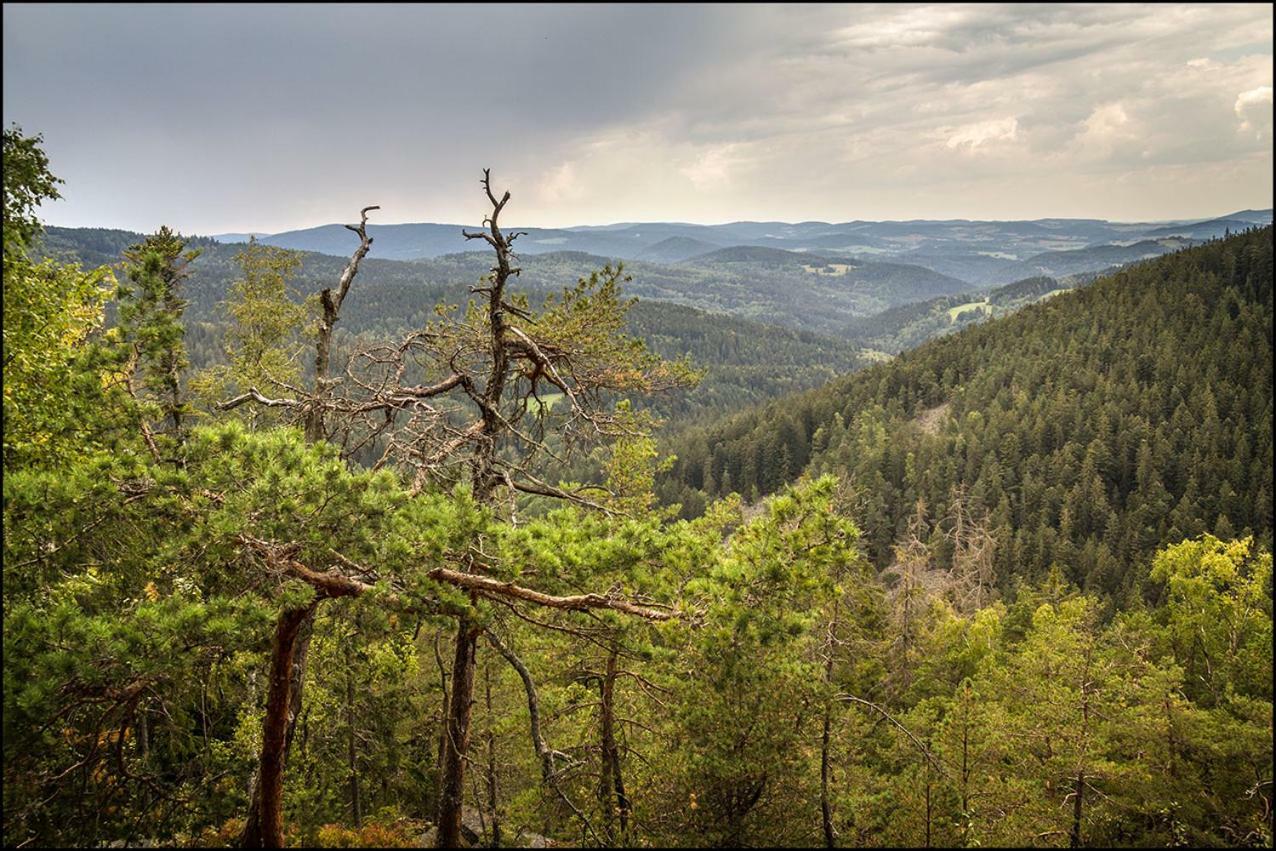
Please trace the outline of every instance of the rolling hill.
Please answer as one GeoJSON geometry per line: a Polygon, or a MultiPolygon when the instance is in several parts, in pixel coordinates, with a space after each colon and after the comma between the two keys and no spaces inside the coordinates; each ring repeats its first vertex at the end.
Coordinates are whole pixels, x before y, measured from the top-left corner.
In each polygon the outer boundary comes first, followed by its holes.
{"type": "MultiPolygon", "coordinates": [[[[1095,219],[1044,219],[1028,221],[933,220],[825,222],[736,222],[712,225],[656,222],[558,228],[518,228],[527,232],[517,244],[524,255],[579,251],[606,258],[674,263],[721,248],[748,246],[916,265],[981,286],[1007,283],[1034,274],[1066,274],[1104,269],[1114,261],[1084,254],[1071,256],[1068,269],[1038,269],[1024,264],[1049,253],[1129,244],[1171,236],[1205,239],[1223,235],[1232,222],[1267,225],[1273,218],[1270,210],[1246,210],[1208,219],[1126,224],[1095,219]]],[[[369,232],[376,241],[372,256],[386,259],[421,260],[480,248],[462,237],[460,224],[411,223],[369,226],[369,232]]],[[[259,237],[267,244],[341,256],[348,252],[349,234],[338,223],[259,237]]],[[[244,240],[245,234],[224,234],[221,241],[244,240]]]]}
{"type": "MultiPolygon", "coordinates": [[[[629,330],[664,357],[689,356],[708,372],[696,390],[649,402],[662,416],[684,418],[728,410],[820,384],[867,364],[857,343],[648,298],[651,274],[638,274],[627,291],[644,297],[629,312],[629,330]]],[[[344,304],[337,339],[346,346],[353,335],[394,336],[434,319],[434,306],[441,302],[461,305],[469,296],[468,288],[491,266],[484,254],[467,253],[416,263],[366,258],[357,283],[344,304]]],[[[245,246],[221,244],[209,238],[194,238],[191,245],[202,250],[182,288],[186,301],[187,346],[195,369],[220,361],[224,314],[220,306],[233,279],[240,273],[234,257],[245,246]]],[[[94,266],[116,264],[125,248],[142,240],[141,234],[118,230],[51,228],[44,235],[43,250],[49,255],[94,266]]],[[[562,252],[525,258],[526,269],[518,283],[535,299],[601,267],[606,261],[592,255],[562,252]]],[[[330,255],[303,251],[301,267],[290,287],[296,301],[337,281],[346,260],[330,255]]]]}

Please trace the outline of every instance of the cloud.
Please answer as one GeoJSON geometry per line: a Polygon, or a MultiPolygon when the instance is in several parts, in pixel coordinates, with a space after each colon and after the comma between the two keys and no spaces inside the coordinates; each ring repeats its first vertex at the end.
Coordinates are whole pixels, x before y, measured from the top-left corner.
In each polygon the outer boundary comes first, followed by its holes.
{"type": "Polygon", "coordinates": [[[566,201],[572,201],[581,198],[584,193],[584,188],[578,177],[575,164],[571,162],[564,162],[544,175],[539,185],[540,198],[547,204],[556,204],[566,201]]]}
{"type": "Polygon", "coordinates": [[[840,46],[873,49],[933,46],[949,41],[950,34],[974,16],[970,11],[953,7],[924,6],[919,8],[906,9],[883,18],[871,18],[840,29],[834,33],[834,42],[840,46]]]}
{"type": "Polygon", "coordinates": [[[722,187],[730,183],[733,170],[741,164],[742,158],[739,154],[740,145],[735,142],[710,147],[697,155],[694,161],[679,170],[700,190],[722,187]]]}
{"type": "Polygon", "coordinates": [[[984,121],[965,125],[956,129],[947,139],[946,146],[951,149],[966,146],[972,151],[987,143],[1003,141],[1014,141],[1018,135],[1018,120],[1012,116],[1008,118],[984,121]]]}
{"type": "Polygon", "coordinates": [[[1123,104],[1118,101],[1097,106],[1084,121],[1076,140],[1079,148],[1087,155],[1101,157],[1108,157],[1122,144],[1137,140],[1139,136],[1123,104]]]}
{"type": "Polygon", "coordinates": [[[1272,123],[1273,91],[1272,86],[1261,86],[1240,93],[1237,97],[1234,106],[1234,112],[1241,122],[1238,130],[1243,133],[1253,133],[1256,139],[1271,136],[1272,123]]]}
{"type": "Polygon", "coordinates": [[[376,5],[359,7],[267,5],[249,22],[228,6],[4,6],[4,119],[44,133],[55,172],[66,179],[66,199],[46,211],[51,223],[152,229],[164,221],[194,231],[275,230],[340,220],[375,198],[388,221],[476,221],[483,211],[474,179],[484,165],[514,194],[511,222],[546,225],[639,220],[826,219],[1062,215],[1171,218],[1271,204],[1272,19],[1267,7],[1240,4],[926,5],[618,5],[466,7],[376,5]],[[1177,191],[1158,190],[1169,175],[1177,191]]]}

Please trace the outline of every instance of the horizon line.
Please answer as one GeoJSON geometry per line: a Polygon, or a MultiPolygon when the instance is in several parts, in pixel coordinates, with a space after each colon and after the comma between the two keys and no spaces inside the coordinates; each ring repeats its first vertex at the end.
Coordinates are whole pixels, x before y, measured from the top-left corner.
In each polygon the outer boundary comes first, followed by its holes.
{"type": "MultiPolygon", "coordinates": [[[[597,224],[580,224],[560,226],[545,226],[526,224],[506,226],[506,231],[530,228],[538,230],[577,231],[591,229],[634,227],[649,225],[669,225],[695,227],[724,227],[733,225],[770,224],[795,226],[804,225],[900,224],[941,223],[979,223],[1002,224],[1019,222],[1032,223],[1047,221],[1092,221],[1123,225],[1151,225],[1201,223],[1227,218],[1238,213],[1273,213],[1273,207],[1260,208],[1236,208],[1224,213],[1199,217],[1133,220],[1111,219],[1094,216],[1046,216],[1034,218],[955,218],[853,219],[842,221],[829,221],[814,219],[795,221],[743,219],[710,223],[670,220],[622,221],[597,224]]],[[[337,226],[342,228],[347,222],[331,221],[318,224],[275,231],[245,230],[227,230],[214,233],[189,232],[188,236],[214,238],[227,235],[275,236],[337,226]]],[[[474,224],[419,220],[396,222],[369,222],[369,227],[395,227],[417,225],[466,228],[482,227],[474,224]]],[[[114,230],[132,233],[146,233],[147,231],[121,227],[58,224],[51,221],[41,221],[42,226],[69,229],[91,229],[114,230]]]]}

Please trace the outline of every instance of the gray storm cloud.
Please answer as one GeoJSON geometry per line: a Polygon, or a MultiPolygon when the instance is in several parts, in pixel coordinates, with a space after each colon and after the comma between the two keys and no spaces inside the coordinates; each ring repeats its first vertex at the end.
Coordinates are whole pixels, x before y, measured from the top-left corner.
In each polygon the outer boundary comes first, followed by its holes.
{"type": "Polygon", "coordinates": [[[514,191],[513,219],[541,226],[645,220],[693,221],[1070,216],[1146,219],[1204,216],[1272,204],[1272,24],[1270,7],[1257,5],[803,6],[518,5],[514,6],[4,6],[4,120],[44,134],[54,170],[66,179],[65,198],[43,211],[51,223],[150,229],[167,222],[188,232],[275,231],[346,219],[364,203],[381,203],[386,221],[473,222],[482,212],[476,177],[484,165],[514,191]]]}

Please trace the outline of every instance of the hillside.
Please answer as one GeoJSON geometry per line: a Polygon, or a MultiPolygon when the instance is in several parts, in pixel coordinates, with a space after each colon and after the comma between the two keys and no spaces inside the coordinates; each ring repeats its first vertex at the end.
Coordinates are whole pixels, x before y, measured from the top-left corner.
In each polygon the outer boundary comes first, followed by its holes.
{"type": "Polygon", "coordinates": [[[1040,580],[1055,563],[1083,587],[1119,594],[1137,590],[1142,574],[1131,569],[1163,543],[1208,531],[1224,537],[1250,533],[1270,542],[1272,517],[1272,230],[1269,226],[1123,269],[1081,289],[1052,297],[1010,317],[976,325],[814,391],[781,400],[681,436],[669,445],[679,460],[660,486],[663,498],[694,512],[706,497],[734,490],[750,495],[766,494],[800,472],[846,474],[861,489],[863,521],[872,558],[884,566],[919,497],[933,519],[947,512],[954,487],[963,488],[998,537],[996,568],[1003,588],[1015,577],[1040,580]]]}
{"type": "MultiPolygon", "coordinates": [[[[680,296],[681,292],[662,289],[667,280],[653,267],[640,264],[625,291],[642,297],[629,313],[629,332],[643,339],[656,353],[673,358],[688,357],[708,371],[696,391],[655,398],[649,402],[663,417],[682,418],[729,410],[821,384],[864,363],[858,345],[838,339],[657,300],[662,295],[680,296]]],[[[465,253],[414,263],[368,258],[362,264],[359,282],[344,305],[337,346],[354,335],[397,336],[434,318],[434,304],[463,304],[470,295],[467,287],[486,273],[491,263],[481,255],[465,253]]],[[[187,344],[193,367],[199,369],[222,360],[223,301],[231,281],[241,273],[234,258],[245,246],[198,238],[191,243],[201,251],[182,287],[187,303],[187,344]]],[[[121,230],[52,228],[45,233],[44,250],[50,255],[94,265],[117,264],[124,249],[143,240],[143,235],[121,230]]],[[[602,267],[607,261],[589,254],[561,252],[525,258],[519,285],[533,295],[534,300],[602,267]]],[[[300,269],[289,285],[295,302],[337,281],[345,262],[341,257],[302,251],[300,269]]],[[[705,283],[703,294],[716,292],[711,278],[702,275],[690,280],[705,283]]]]}
{"type": "Polygon", "coordinates": [[[1043,275],[1058,277],[1066,275],[1078,274],[1136,262],[1179,250],[1193,244],[1193,240],[1171,237],[1141,240],[1128,244],[1105,244],[1070,250],[1043,252],[1001,272],[1002,278],[1009,274],[1016,278],[1043,275]]]}
{"type": "Polygon", "coordinates": [[[720,246],[701,240],[683,236],[671,236],[645,249],[637,255],[637,259],[664,263],[677,262],[713,251],[720,246]]]}
{"type": "Polygon", "coordinates": [[[1217,238],[1245,230],[1257,223],[1265,223],[1271,217],[1261,211],[1241,211],[1232,215],[1200,222],[1180,223],[1150,230],[1144,236],[1155,238],[1165,236],[1177,236],[1200,240],[1217,238]]]}
{"type": "Polygon", "coordinates": [[[1007,315],[1029,304],[1087,282],[1095,277],[1092,273],[1056,279],[1046,276],[1036,276],[989,290],[966,293],[958,296],[944,296],[891,308],[869,317],[852,321],[847,328],[848,337],[869,349],[894,354],[917,346],[929,339],[958,331],[969,324],[1007,315]]]}
{"type": "MultiPolygon", "coordinates": [[[[725,247],[758,247],[843,258],[888,261],[918,266],[977,285],[996,285],[1036,274],[1058,275],[1100,270],[1112,264],[1141,258],[1147,251],[1119,260],[1084,253],[1098,247],[1100,254],[1141,241],[1155,242],[1169,235],[1205,239],[1223,235],[1231,222],[1270,224],[1271,210],[1248,210],[1203,220],[1122,223],[1095,219],[1044,219],[1029,221],[942,220],[821,222],[736,222],[713,225],[666,222],[654,222],[560,228],[524,228],[518,250],[526,256],[564,251],[581,252],[614,259],[675,263],[725,247]],[[1069,267],[1046,267],[1048,259],[1025,265],[1039,256],[1063,251],[1082,251],[1052,261],[1069,267]]],[[[374,257],[402,260],[432,259],[447,254],[478,251],[478,246],[463,239],[461,224],[410,223],[369,226],[376,243],[374,257]]],[[[258,237],[266,244],[341,256],[348,252],[349,234],[339,223],[258,237]]],[[[244,234],[222,234],[222,242],[247,239],[244,234]]]]}
{"type": "Polygon", "coordinates": [[[707,312],[674,304],[650,300],[640,301],[629,311],[629,332],[645,340],[652,350],[668,359],[689,355],[694,363],[708,370],[704,379],[693,391],[652,401],[657,411],[675,421],[696,415],[721,414],[803,389],[817,387],[840,375],[871,363],[859,345],[815,334],[707,312]]]}
{"type": "MultiPolygon", "coordinates": [[[[734,246],[689,259],[673,268],[690,277],[673,297],[710,309],[844,337],[856,318],[872,315],[888,308],[937,296],[965,292],[975,288],[970,284],[920,266],[844,258],[837,259],[772,248],[753,246],[734,246]]],[[[648,282],[660,280],[657,276],[639,275],[645,268],[634,265],[635,278],[648,282]]]]}
{"type": "MultiPolygon", "coordinates": [[[[735,245],[675,263],[657,263],[639,260],[623,262],[630,279],[625,288],[627,293],[640,298],[674,302],[712,313],[727,314],[763,323],[844,338],[851,321],[891,307],[941,295],[971,291],[972,285],[921,267],[895,263],[837,260],[784,250],[735,245]]],[[[519,257],[520,283],[533,290],[560,286],[616,260],[580,252],[559,251],[519,257]]],[[[486,257],[476,253],[458,253],[417,262],[426,281],[475,280],[491,267],[486,257]]]]}
{"type": "MultiPolygon", "coordinates": [[[[775,249],[730,248],[681,263],[627,262],[627,293],[640,298],[674,302],[712,313],[723,313],[768,324],[844,338],[849,321],[891,307],[943,294],[965,292],[971,285],[920,267],[889,263],[843,263],[775,249]]],[[[450,254],[410,263],[379,258],[377,242],[361,270],[364,284],[347,309],[346,329],[417,326],[428,319],[437,300],[463,301],[468,286],[490,271],[490,260],[476,251],[450,254]]],[[[204,251],[186,285],[193,312],[202,319],[212,311],[235,272],[233,258],[243,247],[200,237],[192,243],[204,251]]],[[[615,261],[585,252],[558,251],[520,256],[520,285],[533,292],[554,290],[615,261]]],[[[120,230],[50,228],[44,240],[48,254],[95,264],[117,262],[121,251],[141,236],[120,230]]],[[[345,258],[306,250],[295,284],[298,293],[314,293],[339,277],[345,258]]],[[[351,250],[350,232],[344,230],[346,251],[351,250]]]]}

